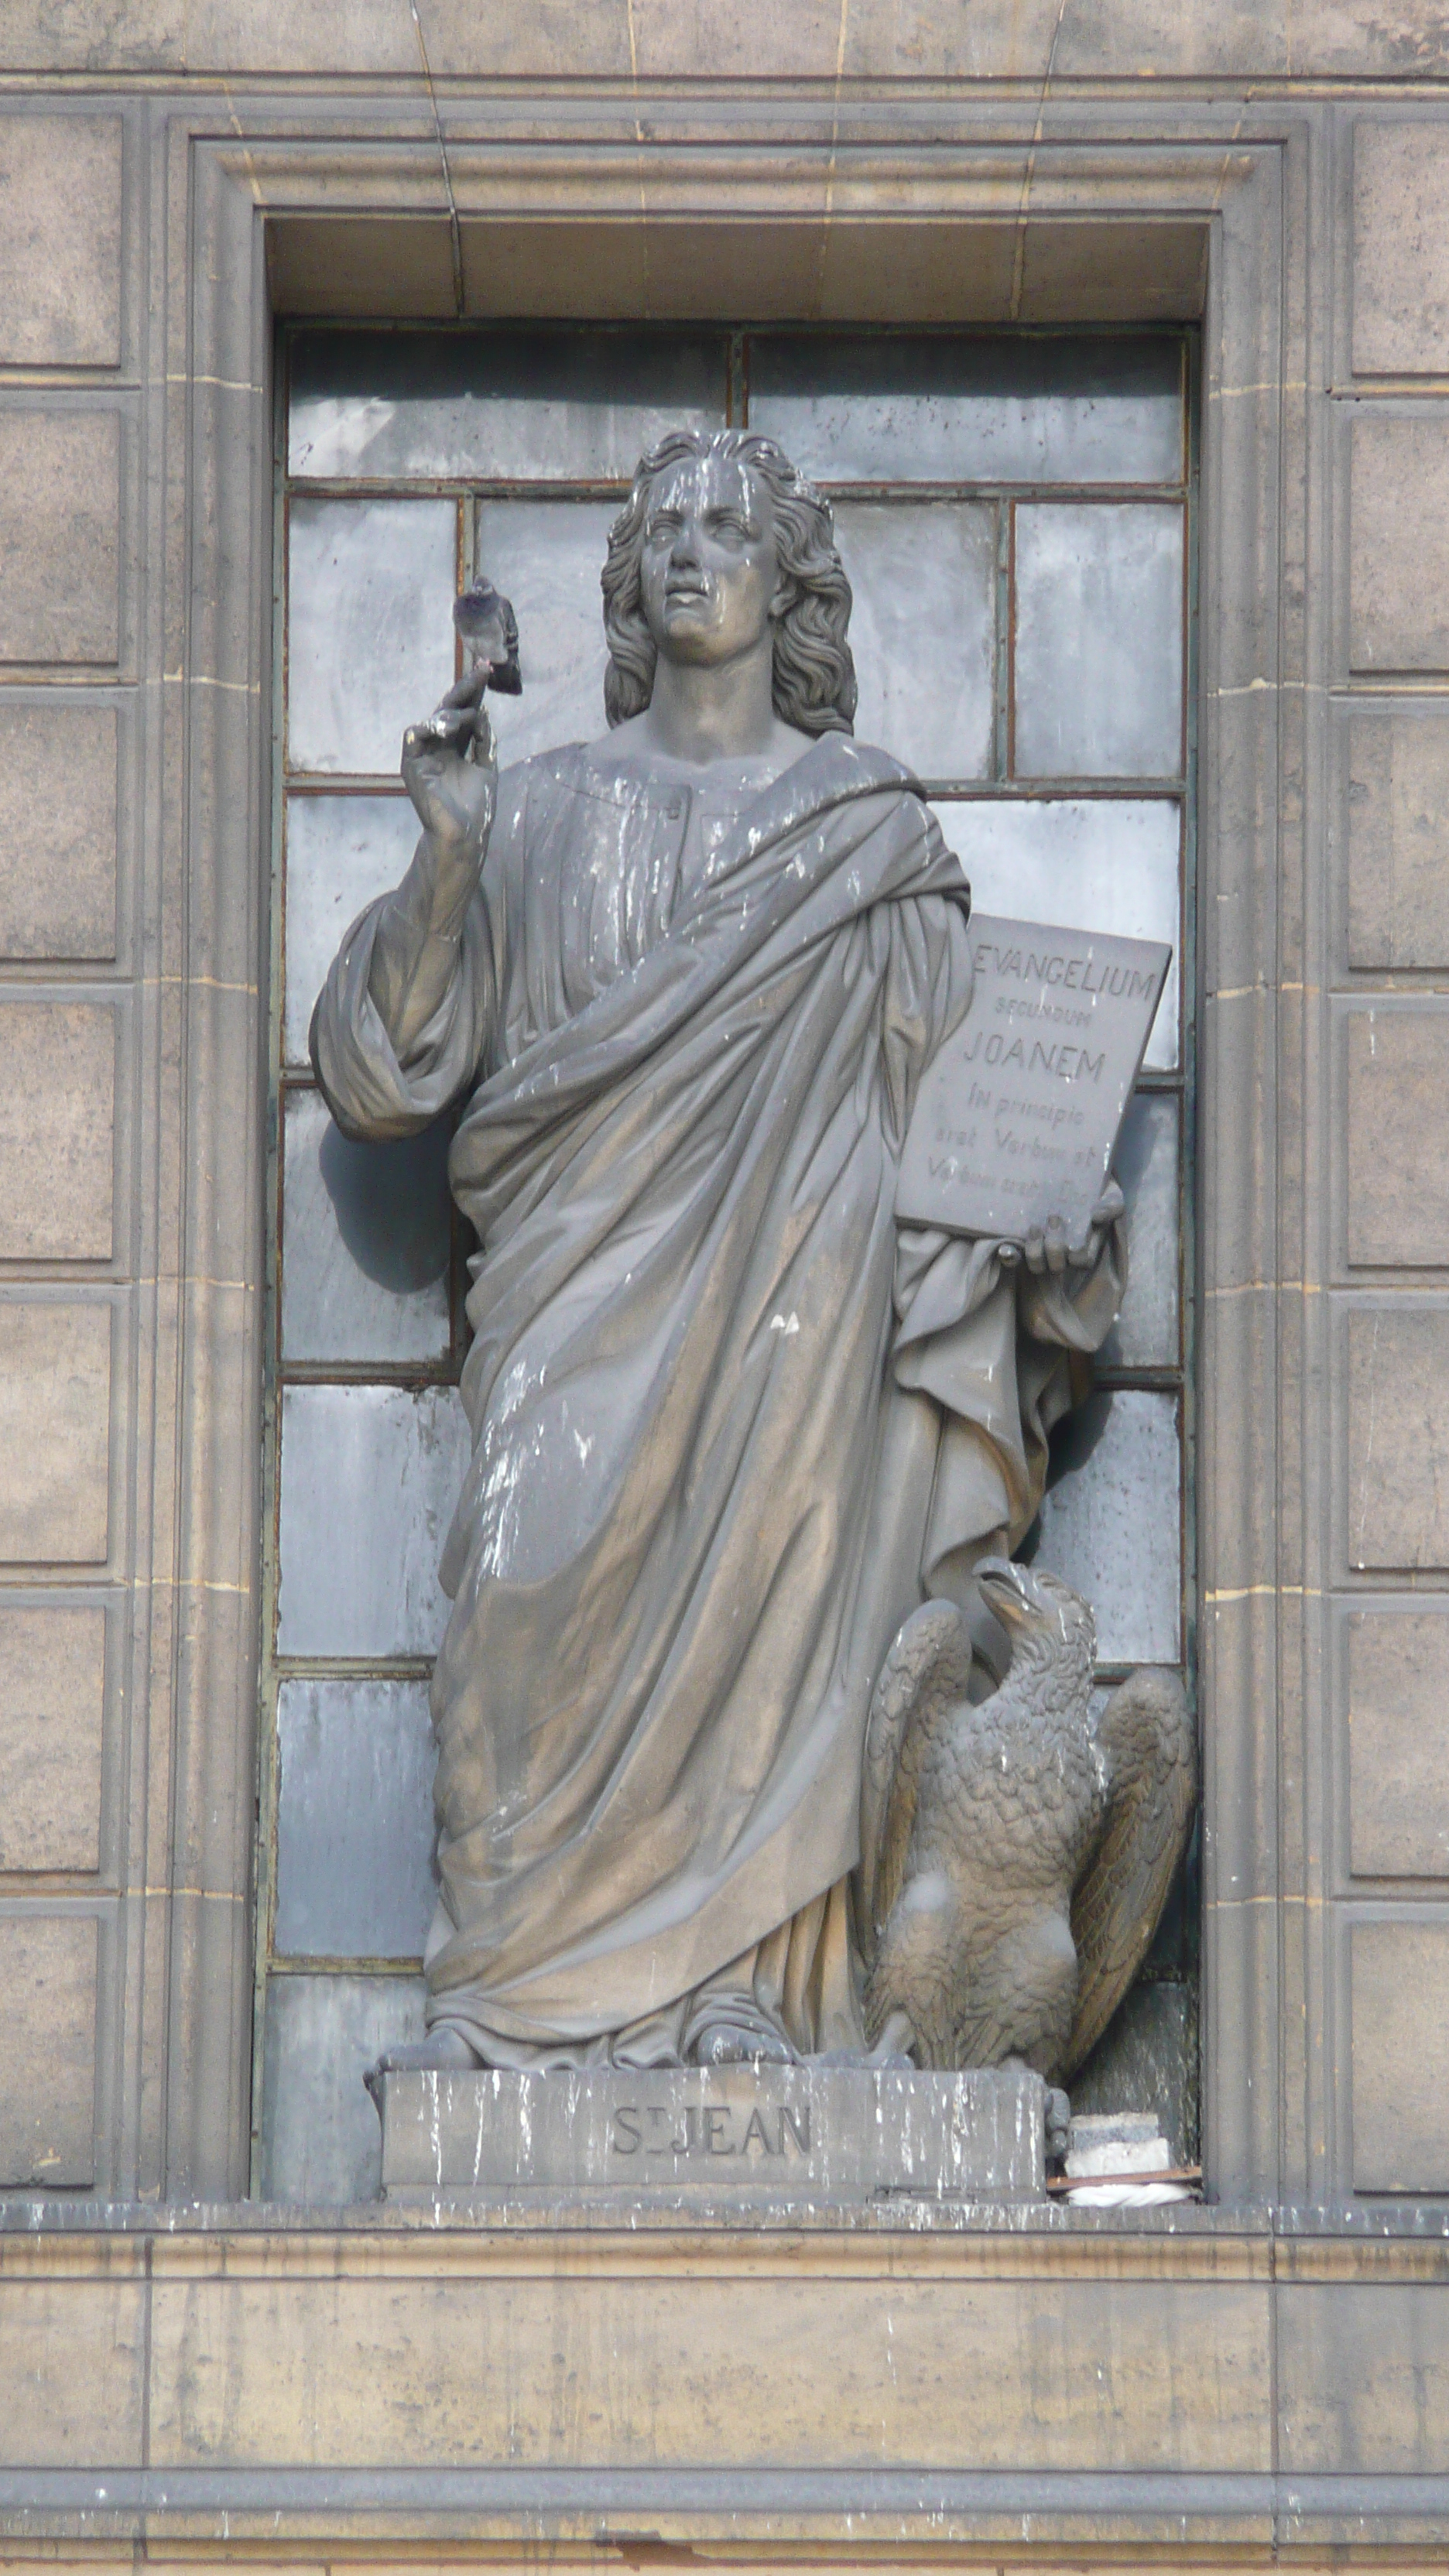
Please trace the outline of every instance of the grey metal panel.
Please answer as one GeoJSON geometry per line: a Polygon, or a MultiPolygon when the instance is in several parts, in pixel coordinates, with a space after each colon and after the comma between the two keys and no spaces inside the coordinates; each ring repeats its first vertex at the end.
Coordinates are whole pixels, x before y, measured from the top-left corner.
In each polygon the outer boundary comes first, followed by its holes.
{"type": "Polygon", "coordinates": [[[600,576],[617,504],[564,500],[517,500],[479,503],[474,563],[513,603],[518,619],[522,697],[489,699],[501,763],[506,765],[571,741],[597,738],[606,731],[602,683],[606,665],[600,576]]]}
{"type": "Polygon", "coordinates": [[[457,506],[452,500],[295,498],[289,512],[287,762],[292,772],[395,775],[406,724],[427,713],[453,680],[455,656],[451,609],[457,586],[457,506]]]}
{"type": "Polygon", "coordinates": [[[777,439],[803,468],[824,481],[885,480],[1092,483],[1179,481],[1183,472],[1183,416],[1179,350],[1169,342],[1112,345],[1066,340],[812,337],[754,334],[750,344],[750,424],[777,439]]]}
{"type": "Polygon", "coordinates": [[[854,596],[850,633],[860,692],[855,728],[857,738],[885,746],[923,778],[981,779],[990,772],[994,715],[996,511],[990,506],[947,502],[876,504],[851,501],[836,506],[836,535],[854,596]]]}
{"type": "Polygon", "coordinates": [[[981,912],[1171,943],[1173,959],[1144,1060],[1149,1069],[1173,1069],[1179,1062],[1180,958],[1180,818],[1174,798],[1099,798],[941,800],[933,809],[970,882],[974,907],[981,912]]]}
{"type": "Polygon", "coordinates": [[[459,336],[424,332],[300,332],[291,343],[289,473],[305,478],[629,479],[640,454],[673,427],[724,425],[727,357],[725,335],[579,328],[504,328],[459,336]]]}
{"type": "Polygon", "coordinates": [[[397,885],[407,869],[419,836],[418,819],[407,796],[291,794],[286,801],[284,1062],[291,1067],[307,1063],[310,1019],[315,1001],[345,931],[369,902],[397,885]]]}
{"type": "Polygon", "coordinates": [[[283,1655],[362,1657],[413,1656],[435,1652],[449,1610],[436,1573],[442,1546],[469,1455],[467,1423],[456,1389],[366,1385],[293,1385],[284,1390],[282,1406],[278,1651],[283,1655]]]}
{"type": "Polygon", "coordinates": [[[1014,651],[1015,770],[1020,777],[1176,776],[1182,768],[1184,520],[1176,503],[1044,503],[1019,506],[1015,514],[1016,605],[1014,651]]]}
{"type": "Polygon", "coordinates": [[[422,2037],[424,1993],[421,1977],[334,1975],[273,1975],[268,1981],[264,2046],[262,2197],[310,2207],[375,2200],[381,2188],[381,2130],[362,2078],[383,2048],[422,2037]]]}
{"type": "Polygon", "coordinates": [[[292,1678],[280,1682],[277,1714],[279,1773],[274,1951],[280,1957],[421,1958],[436,1899],[435,1838],[432,1789],[436,1760],[425,1681],[352,1677],[292,1678]]]}
{"type": "Polygon", "coordinates": [[[283,1363],[377,1363],[384,1366],[446,1360],[450,1346],[449,1286],[451,1215],[446,1166],[451,1129],[441,1120],[416,1137],[393,1143],[357,1143],[341,1134],[319,1092],[292,1089],[283,1098],[282,1349],[283,1363]]]}
{"type": "Polygon", "coordinates": [[[1181,1652],[1181,1470],[1176,1395],[1134,1389],[1094,1394],[1058,1434],[1034,1562],[1061,1576],[1092,1603],[1096,1614],[1099,1658],[1105,1663],[1177,1662],[1181,1652]]]}

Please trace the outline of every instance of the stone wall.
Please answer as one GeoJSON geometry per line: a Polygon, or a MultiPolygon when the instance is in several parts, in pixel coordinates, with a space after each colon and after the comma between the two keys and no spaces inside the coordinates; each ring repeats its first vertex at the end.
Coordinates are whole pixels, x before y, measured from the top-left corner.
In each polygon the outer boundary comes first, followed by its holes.
{"type": "MultiPolygon", "coordinates": [[[[13,2548],[68,2531],[115,2544],[186,2526],[173,2469],[233,2479],[223,2504],[194,2503],[199,2549],[282,2462],[350,2460],[347,2395],[369,2385],[373,2300],[424,2407],[441,2370],[418,2320],[450,2298],[458,2240],[409,2237],[404,2299],[386,2232],[259,2237],[203,2223],[181,2270],[250,2286],[179,2292],[133,2204],[240,2200],[249,2168],[264,1139],[274,314],[526,313],[1019,323],[1202,317],[1204,360],[1200,695],[1201,1403],[1196,1450],[1205,1757],[1204,2164],[1235,2251],[1047,2234],[1030,2299],[1002,2251],[996,2344],[975,2341],[975,2255],[932,2254],[961,2355],[993,2351],[991,2437],[952,2433],[956,2463],[1127,2480],[1060,2503],[1056,2546],[1269,2550],[1275,2543],[1440,2546],[1449,2523],[1449,2365],[1440,2298],[1449,2064],[1449,876],[1443,864],[1449,711],[1449,30],[1426,7],[1351,0],[1245,7],[944,0],[500,2],[369,0],[325,11],[158,0],[11,0],[0,24],[0,1151],[0,2165],[20,2234],[0,2272],[0,2382],[43,2393],[0,2427],[13,2548]],[[313,2352],[324,2394],[249,2413],[274,2355],[313,2352]],[[112,2509],[98,2492],[113,2461],[161,2480],[112,2509]],[[1236,2431],[1192,2432],[1205,2389],[1233,2394],[1236,2431]],[[164,2388],[202,2392],[172,2447],[164,2388]],[[1260,2479],[1258,2488],[1177,2490],[1187,2472],[1260,2479]],[[1327,2208],[1305,2238],[1259,2206],[1327,2208]],[[1117,2303],[1064,2290],[1105,2261],[1117,2303]]],[[[461,2489],[407,2524],[406,2548],[605,2531],[738,2543],[734,2509],[606,2483],[636,2437],[609,2410],[618,2350],[637,2331],[661,2387],[715,2331],[711,2263],[762,2261],[775,2282],[730,2365],[753,2369],[792,2314],[793,2254],[680,2248],[618,2297],[537,2289],[522,2340],[530,2472],[583,2465],[597,2483],[499,2520],[461,2489]]],[[[861,2393],[832,2452],[826,2411],[780,2421],[783,2467],[858,2471],[923,2459],[931,2369],[902,2417],[879,2323],[904,2260],[887,2234],[791,2366],[808,2378],[825,2341],[862,2338],[861,2393]]],[[[839,2527],[790,2488],[759,2549],[1025,2545],[1046,2490],[962,2492],[929,2528],[894,2496],[844,2479],[839,2527]]],[[[657,2460],[739,2458],[749,2411],[714,2418],[707,2376],[657,2460]]],[[[387,2543],[389,2499],[336,2489],[329,2547],[387,2543]]],[[[514,2457],[504,2397],[446,2456],[514,2457]]],[[[534,2284],[571,2276],[568,2231],[509,2256],[534,2284]]],[[[366,2414],[374,2466],[416,2436],[366,2414]]]]}

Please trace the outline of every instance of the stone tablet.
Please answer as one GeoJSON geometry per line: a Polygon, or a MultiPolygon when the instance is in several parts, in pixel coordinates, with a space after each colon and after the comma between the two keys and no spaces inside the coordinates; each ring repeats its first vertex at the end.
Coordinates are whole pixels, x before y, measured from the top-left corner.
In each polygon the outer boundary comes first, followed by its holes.
{"type": "Polygon", "coordinates": [[[630,2209],[691,2196],[742,2204],[860,2205],[889,2194],[930,2199],[1030,2200],[1044,2195],[1045,2086],[1025,2069],[934,2073],[808,2062],[790,2067],[761,2063],[718,2069],[389,2072],[380,2080],[384,2197],[402,2202],[457,2195],[516,2200],[614,2194],[630,2209]]]}
{"type": "Polygon", "coordinates": [[[1164,944],[980,915],[971,923],[976,986],[969,1014],[932,1060],[921,1086],[907,1136],[895,1204],[900,1220],[1019,1243],[1053,1216],[1062,1218],[1072,1243],[1083,1240],[1103,1185],[1171,962],[1171,948],[1164,944]]]}

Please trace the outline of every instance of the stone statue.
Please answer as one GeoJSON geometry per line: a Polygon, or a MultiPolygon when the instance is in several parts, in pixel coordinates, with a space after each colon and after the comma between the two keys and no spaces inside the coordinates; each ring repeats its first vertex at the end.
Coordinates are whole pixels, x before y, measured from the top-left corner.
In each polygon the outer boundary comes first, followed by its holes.
{"type": "Polygon", "coordinates": [[[402,768],[423,832],[405,880],[349,930],[313,1019],[313,1061],[338,1125],[355,1137],[398,1138],[465,1103],[450,1158],[453,1192],[476,1233],[463,1390],[474,1450],[442,1565],[453,1608],[433,1680],[441,1895],[427,1951],[427,2039],[382,2066],[672,2066],[868,2052],[863,1957],[854,1922],[865,1738],[875,1683],[902,1623],[931,1596],[982,1622],[976,1563],[1019,1542],[1040,1502],[1050,1427],[1070,1403],[1069,1365],[1101,1344],[1126,1281],[1120,1193],[1111,1190],[1079,1243],[1054,1223],[1022,1246],[897,1226],[894,1179],[921,1072],[971,997],[968,884],[909,774],[885,752],[854,743],[848,588],[825,502],[768,440],[676,432],[642,461],[603,567],[609,733],[497,773],[480,665],[405,742],[402,768]]]}
{"type": "Polygon", "coordinates": [[[976,1580],[1010,1639],[1009,1668],[996,1691],[973,1706],[971,1642],[955,1604],[932,1601],[907,1620],[883,1667],[868,1730],[862,1825],[862,1935],[869,1962],[865,2009],[868,2036],[893,2028],[920,2064],[942,2069],[1020,2063],[1064,2084],[1094,2046],[1142,1963],[1185,1845],[1195,1804],[1195,1741],[1177,1671],[1144,1667],[1118,1686],[1095,1721],[1091,1705],[1097,1641],[1091,1608],[1060,1578],[990,1557],[977,1563],[976,1580]]]}

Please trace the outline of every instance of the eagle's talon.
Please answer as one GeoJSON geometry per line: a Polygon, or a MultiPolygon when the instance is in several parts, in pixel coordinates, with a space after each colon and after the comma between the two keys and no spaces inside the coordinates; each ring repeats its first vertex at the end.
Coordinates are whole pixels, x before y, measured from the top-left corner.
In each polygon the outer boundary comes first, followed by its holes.
{"type": "Polygon", "coordinates": [[[1045,2108],[1046,2155],[1049,2162],[1064,2161],[1069,2148],[1071,2109],[1068,2094],[1059,2086],[1047,2086],[1045,2108]]]}

